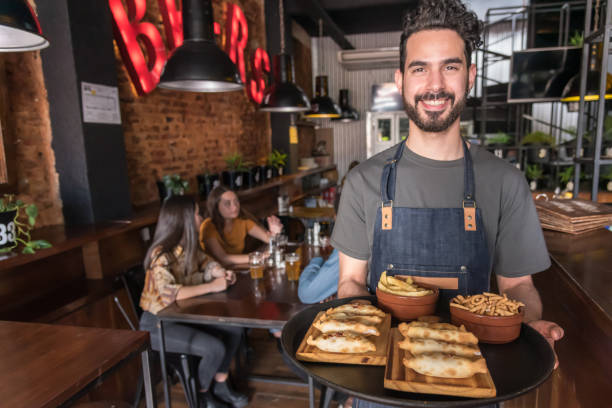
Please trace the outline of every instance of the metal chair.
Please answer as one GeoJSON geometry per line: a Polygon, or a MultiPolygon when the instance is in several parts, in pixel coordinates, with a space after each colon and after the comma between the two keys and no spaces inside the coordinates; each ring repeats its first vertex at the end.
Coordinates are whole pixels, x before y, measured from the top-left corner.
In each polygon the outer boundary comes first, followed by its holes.
{"type": "MultiPolygon", "coordinates": [[[[184,354],[170,353],[166,352],[166,365],[170,368],[169,375],[172,373],[179,379],[184,390],[189,408],[198,408],[199,404],[198,397],[198,384],[195,376],[197,364],[199,359],[195,356],[184,354]]],[[[128,269],[121,277],[121,279],[128,296],[130,306],[134,314],[140,319],[143,310],[139,306],[139,301],[144,285],[144,281],[145,273],[141,265],[128,269]]],[[[114,301],[127,323],[132,330],[138,330],[138,328],[132,321],[117,296],[114,296],[114,301]]],[[[142,375],[140,374],[137,385],[137,389],[133,406],[135,408],[139,406],[142,394],[144,384],[142,375]]],[[[159,361],[159,354],[155,352],[153,354],[159,361]]]]}

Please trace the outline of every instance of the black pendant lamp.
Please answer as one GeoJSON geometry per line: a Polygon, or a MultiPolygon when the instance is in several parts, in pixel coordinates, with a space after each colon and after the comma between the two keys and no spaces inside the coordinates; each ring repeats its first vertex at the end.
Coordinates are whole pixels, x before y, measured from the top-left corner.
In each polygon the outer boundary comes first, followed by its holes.
{"type": "Polygon", "coordinates": [[[214,37],[212,5],[210,0],[183,0],[182,7],[184,42],[172,55],[166,64],[158,86],[167,89],[192,92],[224,92],[240,90],[244,86],[235,65],[226,54],[217,45],[214,37]]]}
{"type": "Polygon", "coordinates": [[[340,121],[346,123],[359,120],[360,116],[356,109],[351,106],[349,102],[349,89],[341,89],[339,92],[339,97],[341,112],[340,118],[331,119],[335,121],[340,121]]]}
{"type": "Polygon", "coordinates": [[[285,37],[283,0],[279,0],[279,6],[280,28],[280,54],[274,56],[273,65],[274,81],[265,91],[260,110],[264,111],[284,113],[303,112],[310,110],[310,103],[302,89],[293,82],[295,77],[292,56],[285,53],[285,37]]]}
{"type": "MultiPolygon", "coordinates": [[[[311,110],[304,116],[308,118],[340,118],[341,114],[341,108],[329,97],[328,88],[328,77],[325,75],[317,75],[316,80],[315,96],[311,101],[311,110]]],[[[322,61],[323,57],[322,44],[323,33],[322,32],[322,20],[319,18],[319,57],[322,61]]]]}
{"type": "Polygon", "coordinates": [[[30,6],[27,4],[26,0],[0,0],[0,52],[15,52],[39,50],[49,46],[49,42],[43,35],[37,18],[30,6]]]}

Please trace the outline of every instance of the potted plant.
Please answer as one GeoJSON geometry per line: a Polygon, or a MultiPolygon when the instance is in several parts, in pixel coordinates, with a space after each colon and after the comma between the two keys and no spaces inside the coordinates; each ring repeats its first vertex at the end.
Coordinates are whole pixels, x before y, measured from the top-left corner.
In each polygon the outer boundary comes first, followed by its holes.
{"type": "Polygon", "coordinates": [[[612,191],[612,166],[606,166],[606,167],[602,167],[601,171],[600,180],[600,186],[603,191],[608,191],[608,192],[612,191]],[[603,170],[606,168],[607,167],[607,170],[603,170]]]}
{"type": "Polygon", "coordinates": [[[235,152],[224,158],[228,169],[222,172],[222,179],[223,183],[231,189],[236,190],[242,188],[244,184],[244,173],[247,169],[243,160],[242,153],[235,152]]]}
{"type": "Polygon", "coordinates": [[[566,191],[573,190],[573,181],[572,181],[574,174],[574,166],[569,166],[562,171],[558,173],[558,188],[562,191],[566,191]]]}
{"type": "Polygon", "coordinates": [[[493,152],[497,157],[502,158],[506,157],[505,148],[509,145],[511,141],[511,137],[506,133],[502,131],[499,131],[493,136],[486,139],[487,150],[493,152]]]}
{"type": "Polygon", "coordinates": [[[543,170],[541,165],[537,164],[532,164],[527,166],[526,171],[526,176],[530,183],[529,184],[531,191],[537,190],[539,186],[539,182],[537,182],[543,178],[543,170]]]}
{"type": "Polygon", "coordinates": [[[33,254],[38,249],[48,248],[52,246],[47,240],[32,240],[30,234],[35,224],[36,219],[38,215],[38,210],[35,204],[25,204],[23,201],[16,199],[14,195],[5,194],[0,200],[0,253],[6,253],[11,251],[19,245],[23,245],[22,254],[33,254]]]}
{"type": "Polygon", "coordinates": [[[198,183],[198,192],[202,199],[205,199],[212,190],[213,188],[217,187],[220,183],[220,177],[218,173],[209,173],[207,170],[204,174],[199,174],[196,176],[198,183]]]}
{"type": "Polygon", "coordinates": [[[167,174],[163,176],[162,181],[158,181],[157,184],[160,199],[162,201],[168,197],[175,195],[184,195],[185,191],[189,189],[189,184],[187,180],[182,179],[179,174],[167,174]]]}
{"type": "Polygon", "coordinates": [[[527,152],[528,161],[534,163],[547,163],[550,159],[550,153],[551,147],[555,145],[555,140],[551,135],[541,131],[535,131],[528,134],[522,139],[521,144],[530,147],[527,152]]]}
{"type": "Polygon", "coordinates": [[[280,151],[275,148],[267,157],[266,176],[266,180],[270,180],[270,179],[279,175],[283,175],[286,164],[287,154],[280,151]]]}

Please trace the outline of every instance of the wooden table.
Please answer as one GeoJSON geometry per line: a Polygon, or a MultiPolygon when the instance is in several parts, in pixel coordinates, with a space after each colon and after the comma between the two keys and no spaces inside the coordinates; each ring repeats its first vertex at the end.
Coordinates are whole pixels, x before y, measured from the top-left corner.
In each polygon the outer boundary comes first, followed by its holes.
{"type": "Polygon", "coordinates": [[[64,406],[74,402],[105,376],[137,353],[142,353],[147,407],[154,406],[148,361],[149,337],[147,332],[79,327],[16,322],[0,321],[0,349],[2,353],[0,360],[0,405],[13,408],[24,407],[31,408],[64,406]]]}
{"type": "MultiPolygon", "coordinates": [[[[288,280],[284,269],[266,268],[263,279],[255,280],[251,279],[248,270],[237,271],[237,282],[226,291],[177,301],[159,312],[157,316],[160,321],[159,328],[159,336],[161,340],[161,357],[163,378],[166,379],[165,354],[165,343],[163,339],[163,322],[173,322],[206,325],[224,325],[251,328],[281,329],[288,320],[295,314],[308,306],[300,302],[297,294],[298,282],[288,280]]],[[[312,257],[319,256],[319,249],[311,246],[301,245],[301,265],[303,269],[312,257]]],[[[165,383],[165,397],[166,407],[170,407],[168,383],[165,383]]],[[[331,248],[327,248],[322,251],[324,257],[329,256],[331,248]]],[[[286,252],[294,250],[290,246],[286,252]]]]}

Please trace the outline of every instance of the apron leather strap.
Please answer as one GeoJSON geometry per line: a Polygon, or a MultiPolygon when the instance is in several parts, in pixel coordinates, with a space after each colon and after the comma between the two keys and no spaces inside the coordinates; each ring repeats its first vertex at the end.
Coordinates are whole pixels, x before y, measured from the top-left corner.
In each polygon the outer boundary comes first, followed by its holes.
{"type": "MultiPolygon", "coordinates": [[[[383,169],[381,180],[381,200],[382,224],[381,226],[383,230],[392,230],[392,211],[395,195],[397,164],[402,156],[405,145],[405,141],[401,141],[398,146],[393,157],[387,160],[383,169]]],[[[466,142],[462,139],[464,154],[464,196],[462,205],[464,212],[464,229],[467,231],[476,231],[476,227],[475,212],[476,208],[475,195],[475,183],[472,158],[466,142]]]]}

